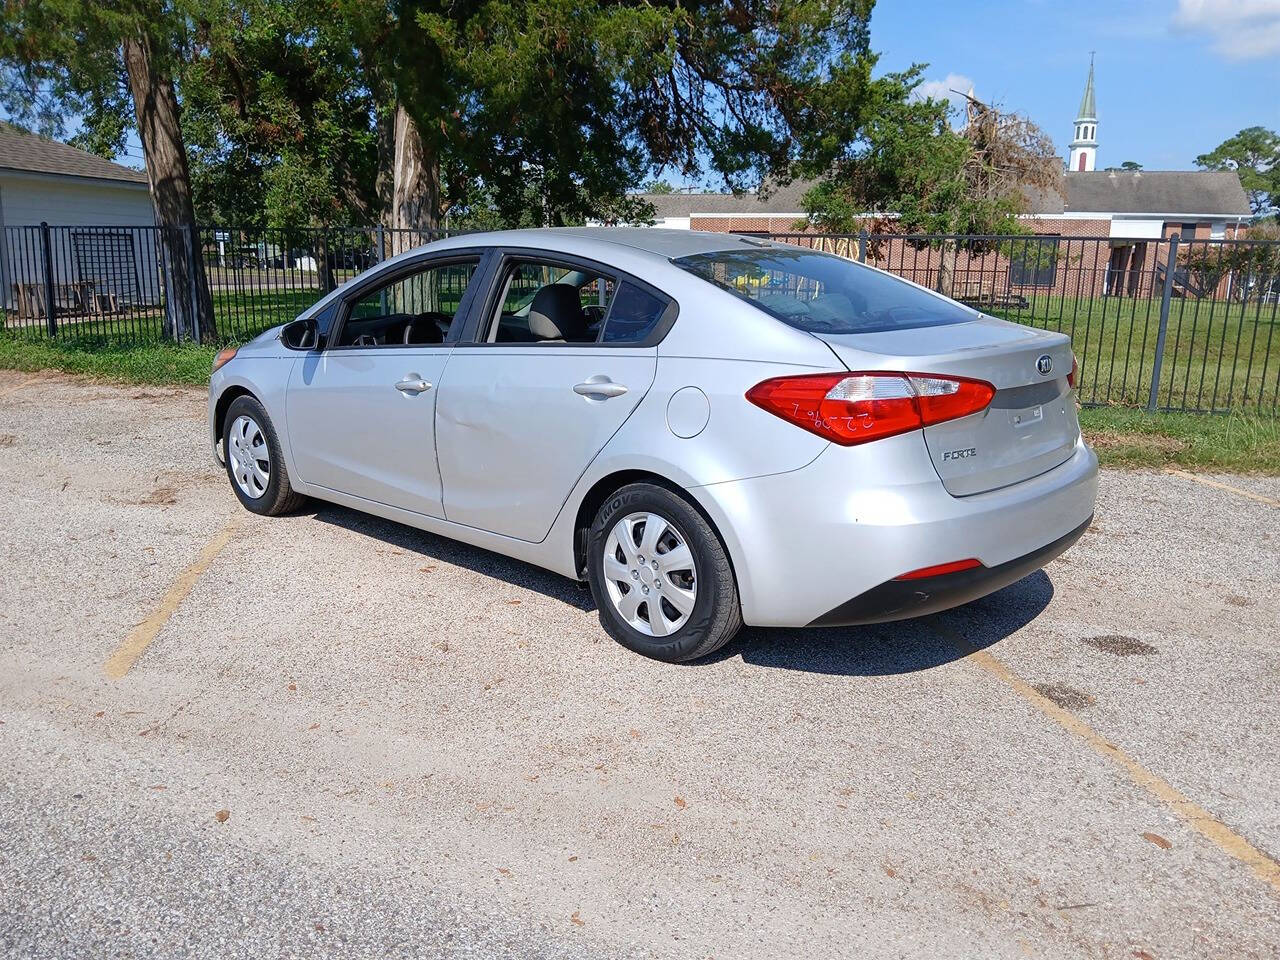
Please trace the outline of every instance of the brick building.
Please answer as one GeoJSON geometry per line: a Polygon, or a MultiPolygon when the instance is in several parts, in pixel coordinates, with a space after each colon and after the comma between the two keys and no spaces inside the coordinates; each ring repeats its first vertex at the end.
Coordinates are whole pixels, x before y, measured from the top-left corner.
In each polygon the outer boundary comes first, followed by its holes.
{"type": "MultiPolygon", "coordinates": [[[[1025,296],[1040,292],[1085,296],[1145,296],[1163,274],[1170,238],[1177,233],[1184,242],[1242,238],[1252,211],[1234,171],[1145,171],[1095,170],[1099,129],[1092,57],[1085,88],[1074,125],[1063,183],[1063,196],[1053,193],[1030,197],[1024,223],[1034,237],[986,246],[973,253],[960,252],[955,263],[955,277],[972,289],[975,298],[996,289],[1025,296]]],[[[655,209],[655,227],[764,235],[803,234],[793,239],[848,255],[854,251],[853,239],[812,238],[800,200],[811,184],[800,182],[759,194],[676,193],[644,195],[655,209]]],[[[937,281],[942,254],[937,247],[896,237],[872,243],[866,253],[869,261],[932,287],[937,281]]]]}

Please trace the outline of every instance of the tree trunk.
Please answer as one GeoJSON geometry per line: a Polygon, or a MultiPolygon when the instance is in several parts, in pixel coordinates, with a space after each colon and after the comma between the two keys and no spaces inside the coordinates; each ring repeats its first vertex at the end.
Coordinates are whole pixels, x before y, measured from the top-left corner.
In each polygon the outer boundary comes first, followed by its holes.
{"type": "Polygon", "coordinates": [[[217,337],[206,273],[199,249],[185,146],[182,136],[178,102],[172,78],[157,71],[153,39],[143,31],[122,39],[123,57],[132,96],[160,241],[166,284],[165,334],[175,339],[199,339],[208,343],[217,337]]]}
{"type": "Polygon", "coordinates": [[[379,211],[379,223],[388,231],[393,225],[394,185],[394,167],[396,150],[395,121],[395,110],[378,109],[376,115],[376,144],[377,170],[375,180],[375,193],[379,211]]]}
{"type": "Polygon", "coordinates": [[[954,276],[957,257],[957,245],[955,240],[948,239],[941,242],[938,281],[938,292],[952,298],[954,291],[954,276]]]}
{"type": "Polygon", "coordinates": [[[397,103],[394,121],[395,142],[390,226],[393,231],[388,245],[390,253],[399,253],[433,239],[429,232],[438,230],[441,204],[441,178],[438,156],[427,148],[416,123],[401,103],[397,103]]]}

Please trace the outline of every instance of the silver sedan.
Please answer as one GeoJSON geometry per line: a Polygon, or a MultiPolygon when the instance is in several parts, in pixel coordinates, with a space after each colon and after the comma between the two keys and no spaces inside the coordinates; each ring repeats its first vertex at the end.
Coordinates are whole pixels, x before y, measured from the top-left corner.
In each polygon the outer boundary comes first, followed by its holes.
{"type": "Polygon", "coordinates": [[[332,501],[520,559],[589,583],[605,630],[634,652],[673,662],[703,657],[726,643],[742,626],[858,625],[928,614],[981,597],[1036,570],[1079,538],[1095,510],[1097,460],[1080,436],[1073,389],[1074,359],[1066,336],[991,318],[914,284],[836,256],[748,237],[680,231],[599,228],[519,231],[459,236],[412,250],[359,275],[290,322],[218,357],[209,387],[209,437],[240,501],[252,512],[278,515],[308,497],[332,501]]]}

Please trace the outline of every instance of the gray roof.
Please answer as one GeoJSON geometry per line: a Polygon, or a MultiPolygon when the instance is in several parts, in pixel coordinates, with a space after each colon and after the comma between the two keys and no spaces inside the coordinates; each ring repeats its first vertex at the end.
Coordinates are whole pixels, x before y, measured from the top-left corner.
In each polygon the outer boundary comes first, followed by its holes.
{"type": "Polygon", "coordinates": [[[144,171],[129,168],[69,145],[24,132],[0,122],[0,170],[12,170],[49,175],[67,176],[146,184],[147,178],[144,171]]]}
{"type": "Polygon", "coordinates": [[[1094,73],[1093,57],[1091,54],[1090,66],[1086,85],[1077,117],[1078,120],[1097,120],[1095,98],[1094,73]]]}
{"type": "Polygon", "coordinates": [[[1092,212],[1164,214],[1209,214],[1233,217],[1250,215],[1251,209],[1237,174],[1231,171],[1091,171],[1065,173],[1065,181],[1067,192],[1066,211],[1074,213],[1092,212]]]}
{"type": "Polygon", "coordinates": [[[800,197],[813,186],[813,182],[797,181],[785,187],[774,188],[762,199],[761,195],[754,193],[733,194],[701,193],[644,194],[643,198],[654,205],[656,218],[688,216],[692,213],[709,214],[735,214],[764,216],[781,213],[799,214],[802,210],[800,197]]]}
{"type": "MultiPolygon", "coordinates": [[[[1065,173],[1066,199],[1053,192],[1027,191],[1031,214],[1056,215],[1071,213],[1179,215],[1188,214],[1230,217],[1249,216],[1252,210],[1236,173],[1229,171],[1144,171],[1132,172],[1093,171],[1065,173]]],[[[800,181],[778,190],[764,200],[754,194],[647,194],[643,197],[654,205],[657,218],[723,213],[760,216],[801,213],[800,196],[814,184],[800,181]]]]}

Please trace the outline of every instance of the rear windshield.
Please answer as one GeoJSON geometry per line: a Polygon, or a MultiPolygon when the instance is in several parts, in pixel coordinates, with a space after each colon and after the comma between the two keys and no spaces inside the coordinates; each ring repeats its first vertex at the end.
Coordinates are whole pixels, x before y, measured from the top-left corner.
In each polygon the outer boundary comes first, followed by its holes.
{"type": "Polygon", "coordinates": [[[774,246],[766,248],[729,250],[689,256],[674,260],[676,265],[748,301],[782,322],[813,334],[853,334],[929,327],[973,321],[976,315],[963,306],[921,290],[897,278],[836,256],[802,249],[774,246]]]}

